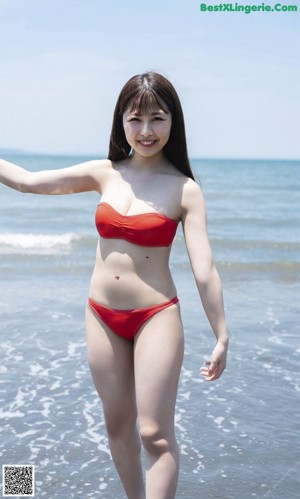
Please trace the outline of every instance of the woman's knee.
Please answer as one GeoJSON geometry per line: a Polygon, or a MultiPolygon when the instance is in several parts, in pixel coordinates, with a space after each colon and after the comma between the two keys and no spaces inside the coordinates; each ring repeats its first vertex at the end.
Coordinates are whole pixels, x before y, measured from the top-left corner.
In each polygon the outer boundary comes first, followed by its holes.
{"type": "Polygon", "coordinates": [[[164,431],[156,424],[149,424],[144,425],[140,425],[140,434],[144,449],[153,454],[162,454],[169,451],[176,443],[175,435],[173,431],[164,431]]]}

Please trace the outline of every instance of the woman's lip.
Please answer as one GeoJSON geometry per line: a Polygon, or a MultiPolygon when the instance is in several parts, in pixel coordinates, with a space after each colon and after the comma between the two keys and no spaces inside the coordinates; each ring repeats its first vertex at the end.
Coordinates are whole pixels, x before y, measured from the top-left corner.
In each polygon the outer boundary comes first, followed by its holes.
{"type": "Polygon", "coordinates": [[[139,140],[138,142],[144,147],[149,147],[155,144],[156,142],[156,140],[139,140]]]}

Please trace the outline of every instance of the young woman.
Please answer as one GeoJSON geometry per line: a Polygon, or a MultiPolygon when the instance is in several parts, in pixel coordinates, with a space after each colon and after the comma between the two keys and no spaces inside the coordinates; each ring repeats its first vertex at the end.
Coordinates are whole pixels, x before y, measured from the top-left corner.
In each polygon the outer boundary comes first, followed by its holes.
{"type": "Polygon", "coordinates": [[[179,454],[174,431],[174,414],[179,375],[182,363],[184,344],[179,302],[168,264],[172,242],[179,222],[182,223],[187,250],[203,306],[217,340],[210,360],[200,370],[207,382],[218,379],[225,368],[228,342],[223,307],[221,284],[213,259],[207,235],[205,207],[200,188],[195,182],[188,160],[183,115],[177,94],[170,82],[159,74],[151,72],[130,78],[122,90],[115,108],[108,159],[91,161],[64,169],[34,173],[2,160],[0,164],[0,180],[8,186],[23,192],[42,194],[67,194],[86,191],[98,191],[102,198],[96,209],[96,228],[100,235],[86,312],[86,328],[89,365],[96,388],[102,401],[112,457],[128,498],[133,499],[170,499],[175,497],[178,477],[179,454]],[[146,479],[145,486],[140,457],[141,441],[144,447],[146,462],[146,479]]]}

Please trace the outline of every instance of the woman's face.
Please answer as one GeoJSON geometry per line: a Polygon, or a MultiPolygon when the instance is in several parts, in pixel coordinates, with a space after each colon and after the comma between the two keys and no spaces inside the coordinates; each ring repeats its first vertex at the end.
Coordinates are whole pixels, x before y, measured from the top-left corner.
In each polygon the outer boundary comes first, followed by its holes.
{"type": "Polygon", "coordinates": [[[171,113],[167,111],[167,107],[164,104],[164,109],[158,107],[147,112],[147,114],[140,114],[139,112],[127,110],[123,116],[123,126],[127,142],[135,152],[137,154],[145,158],[151,158],[154,156],[162,154],[163,148],[167,144],[170,134],[172,123],[171,113]]]}

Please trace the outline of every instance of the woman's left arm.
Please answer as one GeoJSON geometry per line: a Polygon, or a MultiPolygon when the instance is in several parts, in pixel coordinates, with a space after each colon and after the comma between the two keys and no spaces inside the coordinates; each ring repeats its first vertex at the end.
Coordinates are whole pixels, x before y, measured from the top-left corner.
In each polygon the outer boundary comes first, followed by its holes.
{"type": "Polygon", "coordinates": [[[182,221],[185,241],[192,269],[200,296],[204,309],[217,340],[215,347],[212,353],[211,360],[205,363],[205,366],[201,368],[201,373],[207,381],[212,381],[220,377],[226,366],[226,362],[228,345],[228,338],[225,319],[223,301],[221,281],[214,262],[210,245],[207,234],[206,213],[204,199],[200,188],[193,180],[188,180],[184,187],[182,203],[183,208],[182,221]]]}

